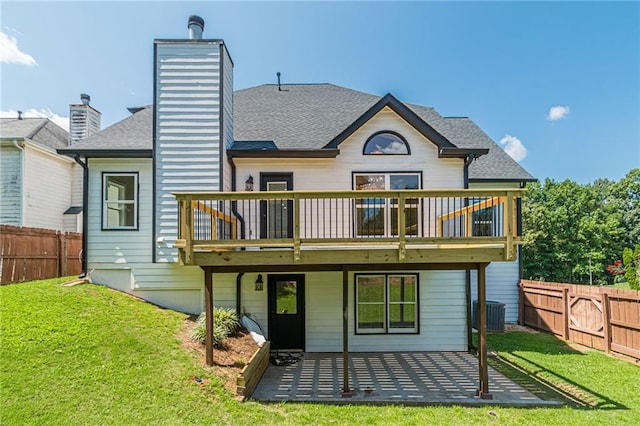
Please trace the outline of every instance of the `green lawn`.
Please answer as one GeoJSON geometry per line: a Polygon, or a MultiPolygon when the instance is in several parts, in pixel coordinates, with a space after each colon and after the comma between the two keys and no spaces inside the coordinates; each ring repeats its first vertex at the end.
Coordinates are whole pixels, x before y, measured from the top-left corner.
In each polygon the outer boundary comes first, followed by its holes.
{"type": "MultiPolygon", "coordinates": [[[[576,352],[551,336],[523,333],[493,334],[489,335],[489,347],[499,351],[501,358],[560,388],[583,406],[554,409],[521,409],[494,407],[466,408],[462,407],[338,406],[315,404],[267,404],[236,402],[210,370],[202,369],[194,355],[183,349],[177,336],[186,315],[150,305],[101,286],[92,285],[62,286],[63,278],[0,287],[0,383],[1,389],[0,424],[75,425],[95,425],[268,424],[407,424],[544,424],[583,425],[640,424],[640,367],[605,355],[596,351],[576,352]],[[194,376],[212,379],[206,386],[195,384],[194,376]]],[[[505,364],[500,364],[512,374],[522,374],[505,364]]]]}

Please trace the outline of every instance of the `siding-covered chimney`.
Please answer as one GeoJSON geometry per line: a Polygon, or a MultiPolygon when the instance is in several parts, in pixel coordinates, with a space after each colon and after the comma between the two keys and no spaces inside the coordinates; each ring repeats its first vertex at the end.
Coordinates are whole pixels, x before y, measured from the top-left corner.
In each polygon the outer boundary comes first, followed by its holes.
{"type": "Polygon", "coordinates": [[[94,134],[100,130],[101,122],[101,113],[90,105],[90,96],[87,94],[80,94],[81,104],[70,104],[70,111],[69,145],[71,145],[78,141],[86,138],[94,134]]]}
{"type": "Polygon", "coordinates": [[[177,250],[173,246],[177,237],[178,211],[177,202],[172,192],[211,192],[225,190],[225,182],[231,182],[230,168],[225,166],[225,150],[233,141],[232,113],[233,109],[233,64],[223,41],[218,39],[202,39],[204,20],[196,16],[191,16],[188,23],[189,35],[184,39],[155,39],[154,60],[154,150],[155,218],[156,262],[177,262],[177,250]]]}

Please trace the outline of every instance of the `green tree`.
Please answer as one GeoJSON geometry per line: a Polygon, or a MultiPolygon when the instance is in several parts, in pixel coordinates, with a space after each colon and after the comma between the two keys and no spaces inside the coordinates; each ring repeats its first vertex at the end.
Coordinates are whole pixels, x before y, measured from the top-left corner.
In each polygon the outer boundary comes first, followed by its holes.
{"type": "Polygon", "coordinates": [[[626,244],[627,234],[624,224],[624,210],[621,205],[628,202],[628,184],[622,184],[600,179],[591,184],[581,185],[570,180],[558,182],[548,178],[542,184],[537,182],[529,185],[523,197],[523,277],[531,279],[541,279],[551,281],[576,282],[588,283],[591,270],[595,283],[602,283],[611,278],[606,273],[606,265],[616,260],[626,244]]]}
{"type": "Polygon", "coordinates": [[[623,258],[623,262],[625,270],[625,277],[631,289],[640,290],[640,244],[636,244],[634,251],[630,248],[625,248],[622,254],[623,258]]]}

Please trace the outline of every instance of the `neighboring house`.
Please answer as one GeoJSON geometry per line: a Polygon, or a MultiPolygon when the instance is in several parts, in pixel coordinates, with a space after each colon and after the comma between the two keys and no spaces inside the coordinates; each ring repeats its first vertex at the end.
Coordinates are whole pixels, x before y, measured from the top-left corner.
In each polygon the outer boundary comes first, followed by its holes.
{"type": "Polygon", "coordinates": [[[75,171],[77,165],[73,159],[57,154],[56,149],[68,146],[68,133],[47,118],[20,118],[13,119],[5,118],[0,119],[0,223],[9,225],[77,232],[81,230],[81,214],[82,198],[81,177],[75,171]],[[69,215],[68,210],[75,212],[69,215]]]}
{"type": "Polygon", "coordinates": [[[100,113],[89,105],[89,96],[82,94],[82,104],[70,106],[72,119],[71,128],[74,138],[70,138],[69,133],[47,118],[23,118],[20,112],[16,118],[0,118],[0,224],[58,230],[66,232],[82,232],[82,182],[82,168],[72,158],[56,153],[57,149],[66,148],[70,144],[99,130],[100,124],[100,113]],[[91,119],[90,127],[86,126],[88,119],[91,119]]]}
{"type": "Polygon", "coordinates": [[[470,289],[480,278],[478,298],[483,301],[485,276],[489,296],[507,304],[507,319],[515,322],[517,311],[519,193],[525,183],[534,179],[468,118],[445,118],[431,108],[403,103],[390,94],[380,97],[329,84],[265,85],[233,92],[233,64],[223,40],[201,40],[202,21],[191,20],[192,39],[155,41],[154,105],[131,109],[131,116],[60,152],[82,157],[87,164],[87,267],[92,280],[139,296],[155,303],[191,313],[211,310],[211,304],[245,310],[254,316],[275,347],[319,352],[468,350],[470,289]]]}

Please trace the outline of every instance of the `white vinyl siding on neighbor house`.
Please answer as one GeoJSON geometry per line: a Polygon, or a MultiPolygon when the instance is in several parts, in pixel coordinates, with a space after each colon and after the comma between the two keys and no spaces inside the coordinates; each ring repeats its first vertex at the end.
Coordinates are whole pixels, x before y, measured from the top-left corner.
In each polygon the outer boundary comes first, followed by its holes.
{"type": "Polygon", "coordinates": [[[156,215],[155,238],[165,242],[162,247],[157,247],[156,262],[177,262],[177,250],[171,248],[177,237],[178,208],[173,192],[202,191],[211,192],[220,191],[221,169],[222,130],[220,126],[221,109],[220,100],[221,78],[221,43],[216,41],[188,42],[157,41],[155,63],[156,71],[154,97],[156,125],[155,134],[156,175],[155,202],[156,215]]]}
{"type": "Polygon", "coordinates": [[[23,196],[23,217],[22,226],[60,230],[64,230],[64,213],[71,205],[71,192],[74,162],[69,158],[60,156],[47,148],[36,148],[29,144],[25,144],[25,150],[23,196]]]}
{"type": "MultiPolygon", "coordinates": [[[[349,350],[356,352],[377,352],[402,350],[413,351],[437,351],[444,350],[457,351],[466,350],[466,317],[465,280],[463,271],[411,271],[406,273],[419,275],[419,334],[355,335],[354,276],[359,272],[349,273],[349,350]]],[[[307,352],[338,352],[342,350],[342,272],[313,272],[305,274],[305,346],[307,352]]],[[[255,318],[265,334],[269,336],[267,312],[267,289],[256,291],[254,285],[258,273],[250,273],[242,276],[241,295],[241,308],[255,318]]],[[[235,309],[235,298],[236,274],[214,274],[213,279],[214,306],[222,306],[235,309]]],[[[267,274],[263,273],[263,280],[267,280],[267,274]]]]}
{"type": "Polygon", "coordinates": [[[3,171],[0,174],[0,224],[18,226],[22,226],[22,187],[23,183],[22,172],[22,152],[17,148],[9,143],[2,142],[0,146],[0,169],[3,171]]]}

